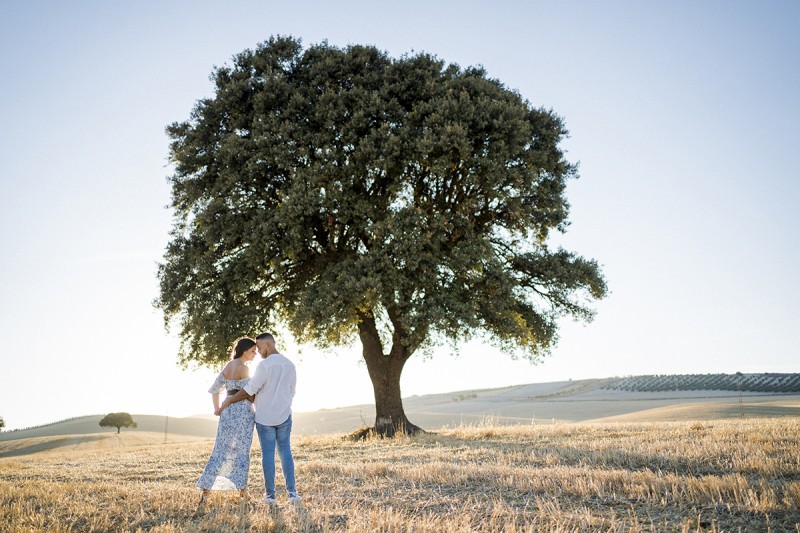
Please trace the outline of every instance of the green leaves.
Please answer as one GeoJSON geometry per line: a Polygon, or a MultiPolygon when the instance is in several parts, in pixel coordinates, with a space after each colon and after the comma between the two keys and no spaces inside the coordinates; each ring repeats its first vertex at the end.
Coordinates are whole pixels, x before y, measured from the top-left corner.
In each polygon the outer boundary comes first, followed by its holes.
{"type": "Polygon", "coordinates": [[[157,302],[168,323],[177,318],[183,343],[182,361],[212,364],[226,357],[228,345],[235,337],[283,324],[301,339],[325,345],[351,342],[365,317],[376,317],[384,339],[409,355],[432,337],[464,338],[482,330],[506,346],[522,346],[533,359],[544,353],[556,340],[556,317],[566,314],[589,320],[588,300],[605,296],[606,287],[596,263],[562,251],[550,253],[545,244],[551,229],[563,230],[567,223],[566,180],[577,175],[557,145],[566,133],[561,119],[552,112],[535,108],[480,69],[460,69],[423,53],[394,59],[373,47],[356,45],[341,50],[324,43],[303,50],[298,40],[280,36],[236,56],[232,65],[215,70],[215,97],[198,102],[189,120],[169,126],[175,225],[159,274],[162,292],[157,302]]]}

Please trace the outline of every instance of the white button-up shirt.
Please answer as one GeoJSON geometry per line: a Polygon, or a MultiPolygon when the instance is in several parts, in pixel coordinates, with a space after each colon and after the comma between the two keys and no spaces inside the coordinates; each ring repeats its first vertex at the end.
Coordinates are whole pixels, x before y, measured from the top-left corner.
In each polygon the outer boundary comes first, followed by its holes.
{"type": "Polygon", "coordinates": [[[273,353],[259,363],[252,378],[243,388],[250,395],[255,395],[255,419],[257,423],[270,426],[277,426],[286,421],[291,414],[291,406],[296,386],[296,373],[295,366],[290,360],[280,353],[273,353]]]}

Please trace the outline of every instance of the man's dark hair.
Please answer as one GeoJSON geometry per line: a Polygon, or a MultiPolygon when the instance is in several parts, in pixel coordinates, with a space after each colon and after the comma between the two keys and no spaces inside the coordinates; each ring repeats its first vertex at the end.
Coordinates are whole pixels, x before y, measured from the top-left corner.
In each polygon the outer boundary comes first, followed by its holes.
{"type": "Polygon", "coordinates": [[[272,334],[264,332],[256,336],[256,340],[267,340],[273,343],[274,345],[275,341],[275,340],[272,334]]]}

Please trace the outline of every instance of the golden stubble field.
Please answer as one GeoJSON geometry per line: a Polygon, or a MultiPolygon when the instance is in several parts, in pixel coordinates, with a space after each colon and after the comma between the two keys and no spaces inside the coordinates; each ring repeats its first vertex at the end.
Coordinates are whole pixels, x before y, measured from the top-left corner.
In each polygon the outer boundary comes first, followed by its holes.
{"type": "Polygon", "coordinates": [[[253,447],[250,476],[251,501],[242,503],[235,492],[213,494],[205,508],[198,508],[194,485],[212,448],[212,441],[158,444],[71,448],[0,459],[0,530],[10,533],[84,531],[387,531],[505,531],[800,531],[800,419],[794,418],[692,422],[463,427],[409,438],[352,442],[337,436],[296,437],[294,442],[298,487],[305,499],[295,507],[279,497],[277,509],[258,501],[263,490],[259,446],[253,447]]]}

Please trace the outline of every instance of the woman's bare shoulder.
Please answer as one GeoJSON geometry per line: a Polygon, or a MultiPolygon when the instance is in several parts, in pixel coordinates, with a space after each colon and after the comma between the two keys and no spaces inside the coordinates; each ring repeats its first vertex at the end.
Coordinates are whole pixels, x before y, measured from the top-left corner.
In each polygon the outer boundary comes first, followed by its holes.
{"type": "Polygon", "coordinates": [[[224,372],[225,372],[226,378],[232,380],[236,380],[243,379],[249,377],[249,368],[242,362],[237,359],[228,363],[224,372]]]}
{"type": "Polygon", "coordinates": [[[235,363],[238,361],[233,360],[228,362],[225,366],[222,371],[223,376],[227,379],[237,379],[233,377],[236,372],[236,367],[235,363]]]}

